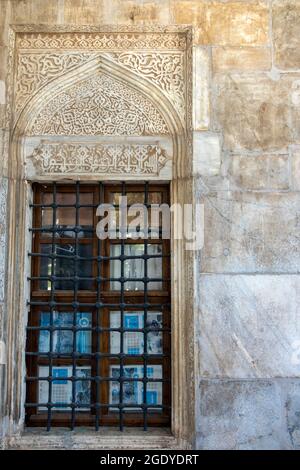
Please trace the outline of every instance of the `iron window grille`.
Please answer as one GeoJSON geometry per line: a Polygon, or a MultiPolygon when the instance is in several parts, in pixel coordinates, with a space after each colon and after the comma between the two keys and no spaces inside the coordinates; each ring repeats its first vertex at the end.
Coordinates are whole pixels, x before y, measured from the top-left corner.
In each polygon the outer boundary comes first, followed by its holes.
{"type": "Polygon", "coordinates": [[[100,240],[96,235],[96,226],[99,220],[95,212],[100,203],[113,202],[115,209],[119,210],[116,195],[128,196],[128,205],[137,200],[150,208],[152,202],[169,203],[169,185],[146,183],[86,184],[82,183],[62,184],[55,182],[51,184],[33,184],[32,252],[28,254],[32,260],[30,309],[27,330],[26,361],[26,422],[28,426],[46,426],[48,431],[54,426],[94,426],[96,431],[101,426],[118,426],[121,431],[127,426],[142,426],[145,431],[150,426],[166,426],[170,425],[171,401],[171,375],[170,358],[171,350],[170,281],[170,241],[162,238],[161,229],[157,239],[144,238],[137,240],[130,238],[100,240]]]}

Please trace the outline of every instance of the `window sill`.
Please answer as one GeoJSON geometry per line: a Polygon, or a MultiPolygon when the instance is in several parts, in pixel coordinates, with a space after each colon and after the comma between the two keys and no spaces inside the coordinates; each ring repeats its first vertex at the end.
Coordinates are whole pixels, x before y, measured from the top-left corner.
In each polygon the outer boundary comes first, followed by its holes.
{"type": "Polygon", "coordinates": [[[188,449],[188,447],[185,443],[179,442],[171,433],[169,429],[155,428],[151,428],[147,431],[144,431],[139,428],[129,428],[125,431],[121,433],[117,428],[103,427],[97,432],[87,428],[79,428],[75,431],[71,431],[67,428],[54,429],[48,432],[43,428],[33,428],[24,430],[20,435],[15,435],[7,438],[6,448],[13,450],[95,450],[140,450],[188,449]]]}

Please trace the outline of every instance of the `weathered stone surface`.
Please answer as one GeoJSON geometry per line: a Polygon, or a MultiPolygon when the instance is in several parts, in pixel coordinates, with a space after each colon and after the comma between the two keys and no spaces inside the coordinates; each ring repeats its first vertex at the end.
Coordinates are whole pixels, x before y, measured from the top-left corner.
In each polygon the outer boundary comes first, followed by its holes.
{"type": "Polygon", "coordinates": [[[101,23],[103,15],[103,0],[64,0],[64,22],[68,24],[97,24],[101,23]]]}
{"type": "Polygon", "coordinates": [[[194,130],[208,130],[210,123],[210,81],[211,77],[210,62],[210,56],[208,50],[199,46],[194,46],[193,55],[193,126],[194,130]]]}
{"type": "Polygon", "coordinates": [[[300,50],[299,46],[300,24],[300,4],[298,0],[274,0],[272,7],[272,21],[273,37],[275,56],[275,62],[276,66],[282,69],[300,69],[300,50]]]}
{"type": "Polygon", "coordinates": [[[7,47],[3,46],[1,47],[0,45],[0,80],[5,80],[7,76],[7,47]]]}
{"type": "Polygon", "coordinates": [[[147,1],[133,0],[116,0],[115,10],[111,12],[111,20],[114,24],[116,22],[120,24],[143,24],[159,23],[168,24],[170,19],[169,0],[152,0],[147,1]],[[116,18],[116,10],[119,12],[116,18]]]}
{"type": "Polygon", "coordinates": [[[227,148],[237,151],[242,149],[275,150],[284,148],[289,144],[298,142],[300,138],[300,109],[298,104],[300,95],[299,77],[295,75],[283,76],[277,80],[273,80],[265,74],[252,75],[233,74],[216,77],[216,93],[215,120],[224,131],[224,141],[227,148]]]}
{"type": "Polygon", "coordinates": [[[300,189],[300,148],[298,147],[297,147],[292,149],[291,154],[291,181],[292,189],[299,191],[300,189]]]}
{"type": "Polygon", "coordinates": [[[268,7],[263,1],[247,2],[238,2],[231,1],[224,3],[216,2],[174,0],[173,3],[174,18],[176,23],[193,24],[198,28],[196,40],[199,44],[228,45],[259,45],[268,43],[268,7]]]}
{"type": "Polygon", "coordinates": [[[298,272],[300,264],[299,231],[300,193],[229,192],[221,191],[207,195],[204,199],[205,220],[204,233],[204,247],[202,251],[201,272],[268,273],[291,273],[298,272]]]}
{"type": "MultiPolygon", "coordinates": [[[[299,450],[300,448],[300,380],[295,380],[292,382],[288,382],[285,386],[286,395],[285,406],[286,425],[290,437],[292,448],[299,450]]],[[[300,368],[300,358],[298,367],[300,368]]]]}
{"type": "MultiPolygon", "coordinates": [[[[1,1],[0,4],[0,46],[3,46],[8,44],[8,32],[9,24],[11,21],[11,5],[10,1],[1,1]]],[[[1,67],[1,61],[0,63],[0,69],[1,67]]]]}
{"type": "Polygon", "coordinates": [[[231,187],[239,188],[249,190],[275,189],[282,190],[287,190],[289,187],[289,158],[288,154],[268,154],[264,155],[235,155],[229,156],[230,161],[229,176],[231,187]]]}
{"type": "Polygon", "coordinates": [[[12,22],[15,24],[50,23],[57,23],[58,15],[59,0],[18,0],[12,2],[12,22]]]}
{"type": "Polygon", "coordinates": [[[193,165],[194,169],[193,170],[195,175],[201,175],[210,176],[218,174],[220,170],[221,160],[221,154],[220,139],[219,135],[213,133],[207,132],[194,132],[193,137],[193,152],[194,158],[193,165]]]}
{"type": "Polygon", "coordinates": [[[208,5],[205,25],[207,32],[208,43],[218,45],[245,45],[250,44],[254,45],[265,44],[268,42],[268,5],[261,0],[256,2],[225,2],[227,3],[214,2],[208,5]]]}
{"type": "Polygon", "coordinates": [[[205,377],[250,378],[299,377],[300,367],[300,355],[298,362],[294,359],[300,337],[300,277],[296,275],[231,275],[202,275],[200,279],[199,347],[200,376],[205,377]]]}
{"type": "Polygon", "coordinates": [[[195,29],[195,42],[201,44],[208,44],[207,32],[205,28],[206,22],[207,4],[206,0],[191,1],[189,0],[171,0],[171,9],[175,24],[192,24],[195,29]]]}
{"type": "Polygon", "coordinates": [[[213,72],[236,71],[249,71],[254,70],[261,71],[270,70],[271,66],[271,52],[269,47],[214,47],[212,50],[213,72]]]}
{"type": "Polygon", "coordinates": [[[200,384],[200,413],[198,421],[198,431],[197,448],[204,449],[245,450],[261,450],[286,448],[286,443],[282,442],[281,433],[281,402],[280,389],[277,384],[266,380],[258,382],[246,381],[231,381],[223,380],[207,381],[203,380],[200,384]]]}

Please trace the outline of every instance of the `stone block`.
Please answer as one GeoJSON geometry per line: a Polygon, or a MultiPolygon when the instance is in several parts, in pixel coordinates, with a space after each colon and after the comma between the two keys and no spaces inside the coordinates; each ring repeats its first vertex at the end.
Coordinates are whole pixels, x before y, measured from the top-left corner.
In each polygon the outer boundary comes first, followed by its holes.
{"type": "MultiPolygon", "coordinates": [[[[295,380],[286,384],[285,383],[286,396],[285,403],[285,407],[286,425],[289,436],[290,436],[291,446],[293,449],[300,450],[300,380],[295,380]]],[[[300,359],[299,362],[300,365],[300,359]]]]}
{"type": "Polygon", "coordinates": [[[232,71],[265,71],[271,69],[271,52],[269,47],[214,47],[212,50],[213,73],[232,71]]]}
{"type": "Polygon", "coordinates": [[[103,0],[64,0],[64,24],[97,24],[101,23],[103,16],[103,0]]]}
{"type": "Polygon", "coordinates": [[[220,139],[219,135],[213,133],[207,132],[194,132],[193,137],[193,171],[195,175],[212,176],[218,174],[220,170],[221,160],[221,152],[220,139]]]}
{"type": "Polygon", "coordinates": [[[291,69],[300,69],[300,50],[299,46],[300,26],[300,4],[298,0],[274,0],[272,6],[272,20],[273,40],[275,56],[275,65],[282,70],[291,69]]]}
{"type": "Polygon", "coordinates": [[[199,46],[194,46],[193,55],[193,126],[194,130],[208,130],[210,123],[210,58],[209,53],[206,49],[199,46]]]}
{"type": "Polygon", "coordinates": [[[222,377],[238,379],[284,377],[298,377],[300,372],[300,275],[232,275],[212,274],[210,275],[201,275],[199,283],[199,340],[199,353],[200,375],[204,377],[222,377]],[[297,360],[297,351],[299,351],[299,360],[297,360]]]}
{"type": "Polygon", "coordinates": [[[267,380],[258,382],[246,381],[233,381],[223,380],[207,381],[203,380],[200,384],[200,413],[198,421],[198,436],[196,448],[200,449],[215,450],[272,450],[284,448],[281,438],[281,402],[280,389],[277,384],[267,380]]]}
{"type": "Polygon", "coordinates": [[[286,193],[274,192],[254,192],[221,191],[214,193],[210,193],[203,198],[205,219],[204,232],[204,246],[201,256],[201,272],[211,273],[215,272],[242,273],[292,273],[299,272],[300,260],[299,242],[300,204],[300,194],[295,192],[286,193]]]}
{"type": "Polygon", "coordinates": [[[299,105],[300,97],[300,86],[299,75],[294,74],[282,76],[277,79],[273,79],[266,74],[239,74],[235,73],[228,75],[217,75],[215,82],[215,121],[218,127],[224,131],[224,142],[227,149],[237,152],[242,149],[270,151],[284,149],[290,144],[300,142],[300,109],[299,105]]]}
{"type": "Polygon", "coordinates": [[[212,2],[208,7],[206,17],[207,40],[209,44],[220,45],[262,45],[268,43],[269,19],[269,9],[265,2],[261,1],[255,2],[228,2],[224,3],[216,2],[212,2]]]}
{"type": "Polygon", "coordinates": [[[59,0],[18,0],[12,2],[12,22],[15,24],[24,24],[28,23],[31,24],[35,23],[40,24],[50,23],[55,24],[57,23],[58,16],[59,0]]]}
{"type": "Polygon", "coordinates": [[[231,185],[231,188],[235,188],[249,190],[285,190],[289,189],[289,158],[288,154],[265,154],[261,155],[233,155],[229,156],[230,161],[229,172],[229,177],[231,185]]]}
{"type": "MultiPolygon", "coordinates": [[[[8,43],[8,31],[9,25],[11,22],[11,2],[9,1],[0,1],[0,47],[2,46],[6,46],[8,43]]],[[[0,65],[1,67],[1,63],[0,61],[0,65]]]]}
{"type": "Polygon", "coordinates": [[[291,181],[292,189],[296,191],[300,191],[300,148],[298,147],[293,147],[291,151],[291,181]]]}
{"type": "Polygon", "coordinates": [[[110,12],[111,16],[109,22],[123,24],[144,24],[159,23],[166,24],[170,23],[170,17],[169,0],[152,0],[147,1],[137,0],[115,0],[115,10],[110,12]]]}

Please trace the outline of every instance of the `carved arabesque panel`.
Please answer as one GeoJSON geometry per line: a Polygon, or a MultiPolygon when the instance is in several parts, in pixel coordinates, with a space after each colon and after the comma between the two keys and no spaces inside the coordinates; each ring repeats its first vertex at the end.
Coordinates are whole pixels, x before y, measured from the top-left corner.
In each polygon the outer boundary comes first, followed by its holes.
{"type": "Polygon", "coordinates": [[[39,146],[35,148],[33,152],[27,159],[28,163],[33,165],[33,174],[44,175],[54,174],[57,175],[97,175],[101,176],[106,175],[125,176],[159,176],[161,171],[170,159],[162,148],[155,144],[119,144],[109,143],[105,144],[93,143],[84,143],[42,142],[39,146]]]}
{"type": "Polygon", "coordinates": [[[97,57],[98,53],[79,52],[57,53],[51,53],[49,54],[33,52],[33,53],[24,52],[18,56],[16,90],[16,111],[19,112],[27,101],[42,87],[54,79],[77,66],[85,63],[89,60],[97,57]]]}
{"type": "Polygon", "coordinates": [[[126,52],[119,54],[109,54],[115,61],[141,75],[157,85],[168,97],[175,107],[180,117],[184,118],[185,111],[184,76],[184,57],[182,53],[145,53],[126,52]]]}
{"type": "Polygon", "coordinates": [[[142,95],[126,84],[101,72],[97,75],[80,82],[54,97],[37,115],[29,131],[29,135],[144,135],[167,134],[168,129],[163,117],[150,100],[142,95]]]}
{"type": "Polygon", "coordinates": [[[39,49],[62,50],[94,50],[98,51],[103,50],[149,50],[153,51],[158,50],[179,50],[184,51],[186,48],[186,37],[185,33],[169,32],[150,32],[145,34],[136,32],[128,32],[112,33],[114,32],[82,33],[77,32],[71,33],[56,33],[22,33],[17,36],[17,47],[20,49],[39,49]]]}

